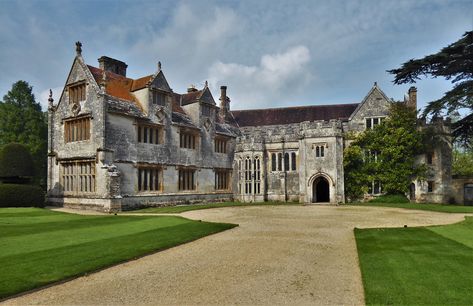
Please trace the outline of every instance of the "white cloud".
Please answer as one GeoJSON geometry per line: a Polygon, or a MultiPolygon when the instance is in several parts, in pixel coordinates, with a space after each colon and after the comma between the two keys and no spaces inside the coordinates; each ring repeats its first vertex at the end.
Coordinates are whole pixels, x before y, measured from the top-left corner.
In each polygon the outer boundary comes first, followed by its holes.
{"type": "Polygon", "coordinates": [[[309,49],[305,46],[299,45],[289,48],[285,53],[269,54],[263,55],[258,66],[250,66],[234,63],[224,63],[220,61],[215,62],[209,69],[209,79],[212,89],[216,90],[219,85],[229,85],[229,94],[232,98],[233,103],[232,107],[238,109],[260,107],[268,107],[270,103],[282,96],[287,96],[288,89],[293,93],[304,87],[314,77],[308,68],[311,57],[309,49]]]}

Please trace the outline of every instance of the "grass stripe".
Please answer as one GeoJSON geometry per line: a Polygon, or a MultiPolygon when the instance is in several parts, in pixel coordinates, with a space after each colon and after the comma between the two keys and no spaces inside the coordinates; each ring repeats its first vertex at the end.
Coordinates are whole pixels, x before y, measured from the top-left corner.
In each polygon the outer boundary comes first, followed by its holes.
{"type": "Polygon", "coordinates": [[[397,228],[393,229],[356,229],[355,233],[365,292],[366,303],[370,305],[427,305],[450,304],[471,304],[473,297],[473,250],[465,245],[437,234],[426,228],[397,228]]]}
{"type": "MultiPolygon", "coordinates": [[[[36,222],[41,215],[48,220],[55,220],[53,225],[47,225],[43,222],[35,223],[38,227],[45,226],[53,226],[46,231],[35,234],[22,234],[14,235],[14,230],[9,232],[13,236],[6,237],[0,236],[0,299],[53,282],[65,279],[86,273],[153,252],[194,240],[207,235],[231,228],[237,225],[194,221],[179,217],[169,216],[159,217],[151,216],[147,217],[133,216],[99,216],[93,217],[76,215],[71,218],[66,214],[58,214],[47,210],[17,209],[16,213],[20,215],[25,211],[24,219],[32,219],[36,222]],[[89,223],[90,227],[81,226],[74,228],[69,225],[76,224],[79,219],[89,223]]],[[[22,219],[17,216],[11,216],[14,211],[0,209],[0,218],[22,219]]],[[[10,227],[22,232],[22,227],[17,224],[10,227]]],[[[34,225],[25,224],[28,233],[34,225]]]]}

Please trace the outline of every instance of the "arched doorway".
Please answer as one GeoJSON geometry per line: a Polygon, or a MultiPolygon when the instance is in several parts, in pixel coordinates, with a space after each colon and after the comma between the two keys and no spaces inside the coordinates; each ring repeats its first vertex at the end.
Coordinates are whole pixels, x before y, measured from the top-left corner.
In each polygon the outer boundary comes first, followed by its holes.
{"type": "Polygon", "coordinates": [[[330,202],[330,190],[329,183],[326,178],[320,176],[313,181],[312,192],[312,203],[330,202]]]}

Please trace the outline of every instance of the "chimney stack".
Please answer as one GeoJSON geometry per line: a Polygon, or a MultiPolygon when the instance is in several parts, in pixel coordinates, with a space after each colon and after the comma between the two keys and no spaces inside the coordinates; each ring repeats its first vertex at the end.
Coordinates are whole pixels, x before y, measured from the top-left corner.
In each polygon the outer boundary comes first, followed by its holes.
{"type": "Polygon", "coordinates": [[[230,108],[229,104],[230,100],[227,96],[227,86],[221,86],[220,88],[221,92],[220,99],[220,109],[219,113],[220,117],[224,120],[226,118],[230,108]]]}
{"type": "Polygon", "coordinates": [[[409,98],[407,102],[407,106],[410,107],[415,108],[413,109],[417,110],[417,88],[413,86],[409,88],[408,93],[409,98]]]}
{"type": "Polygon", "coordinates": [[[105,71],[107,71],[126,77],[126,70],[128,66],[127,64],[123,62],[106,56],[103,56],[98,59],[99,64],[99,68],[105,71]]]}

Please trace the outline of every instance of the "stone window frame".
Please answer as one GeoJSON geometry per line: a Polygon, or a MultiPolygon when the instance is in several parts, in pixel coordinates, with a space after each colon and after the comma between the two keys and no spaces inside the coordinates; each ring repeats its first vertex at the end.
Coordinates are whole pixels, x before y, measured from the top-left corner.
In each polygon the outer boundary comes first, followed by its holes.
{"type": "Polygon", "coordinates": [[[60,184],[63,188],[63,193],[66,195],[88,195],[95,194],[96,190],[96,160],[88,158],[89,159],[71,159],[60,161],[60,184]]]}
{"type": "Polygon", "coordinates": [[[62,120],[64,132],[64,143],[69,143],[82,141],[86,141],[90,140],[91,135],[92,123],[91,125],[92,115],[88,114],[77,116],[78,117],[67,118],[62,120]]]}
{"type": "Polygon", "coordinates": [[[150,90],[151,100],[152,104],[155,105],[166,106],[167,95],[166,92],[155,88],[151,88],[150,90]]]}
{"type": "Polygon", "coordinates": [[[369,116],[371,117],[366,117],[364,118],[365,126],[365,130],[372,129],[374,129],[374,127],[382,123],[386,118],[386,116],[369,116]],[[376,121],[376,125],[375,123],[376,121]]]}
{"type": "Polygon", "coordinates": [[[163,180],[163,169],[162,165],[156,164],[141,163],[137,163],[136,168],[136,188],[138,193],[159,193],[163,192],[164,187],[163,180]]]}
{"type": "Polygon", "coordinates": [[[320,142],[322,143],[313,143],[312,146],[313,151],[314,149],[314,154],[315,158],[324,158],[326,155],[327,150],[328,152],[328,143],[324,142],[320,142]]]}
{"type": "Polygon", "coordinates": [[[136,139],[137,143],[145,144],[160,145],[164,144],[165,136],[165,129],[163,125],[153,123],[143,122],[136,122],[136,139]]]}
{"type": "Polygon", "coordinates": [[[215,175],[214,188],[216,191],[227,191],[231,189],[231,177],[232,170],[230,169],[225,169],[218,168],[214,169],[214,171],[215,175]]]}
{"type": "Polygon", "coordinates": [[[206,103],[202,102],[201,104],[200,102],[201,110],[201,115],[205,117],[212,117],[212,110],[214,107],[213,105],[206,103]]]}
{"type": "Polygon", "coordinates": [[[179,130],[179,147],[182,149],[187,149],[196,150],[199,148],[200,134],[200,130],[193,129],[182,127],[179,130]]]}
{"type": "Polygon", "coordinates": [[[214,152],[217,153],[221,153],[226,154],[228,150],[229,137],[217,136],[215,136],[214,141],[214,152]]]}
{"type": "Polygon", "coordinates": [[[86,100],[87,94],[87,84],[86,80],[81,80],[67,85],[67,87],[69,104],[77,104],[81,102],[86,100]]]}
{"type": "Polygon", "coordinates": [[[196,176],[197,168],[193,167],[179,167],[177,168],[178,172],[178,191],[181,192],[185,192],[196,191],[197,189],[197,181],[196,176]]]}
{"type": "Polygon", "coordinates": [[[267,167],[273,172],[288,172],[297,171],[297,156],[296,151],[292,150],[282,151],[275,150],[269,152],[269,162],[271,167],[267,167]]]}
{"type": "Polygon", "coordinates": [[[435,182],[433,181],[427,181],[427,193],[433,193],[435,189],[435,182]]]}
{"type": "Polygon", "coordinates": [[[240,194],[247,195],[259,195],[263,193],[263,188],[262,184],[264,183],[263,178],[263,160],[262,156],[258,155],[250,156],[251,155],[246,155],[238,159],[239,178],[239,188],[240,194]]]}
{"type": "Polygon", "coordinates": [[[372,180],[370,185],[368,185],[368,194],[373,195],[378,195],[382,194],[382,185],[380,181],[378,180],[372,180]]]}

